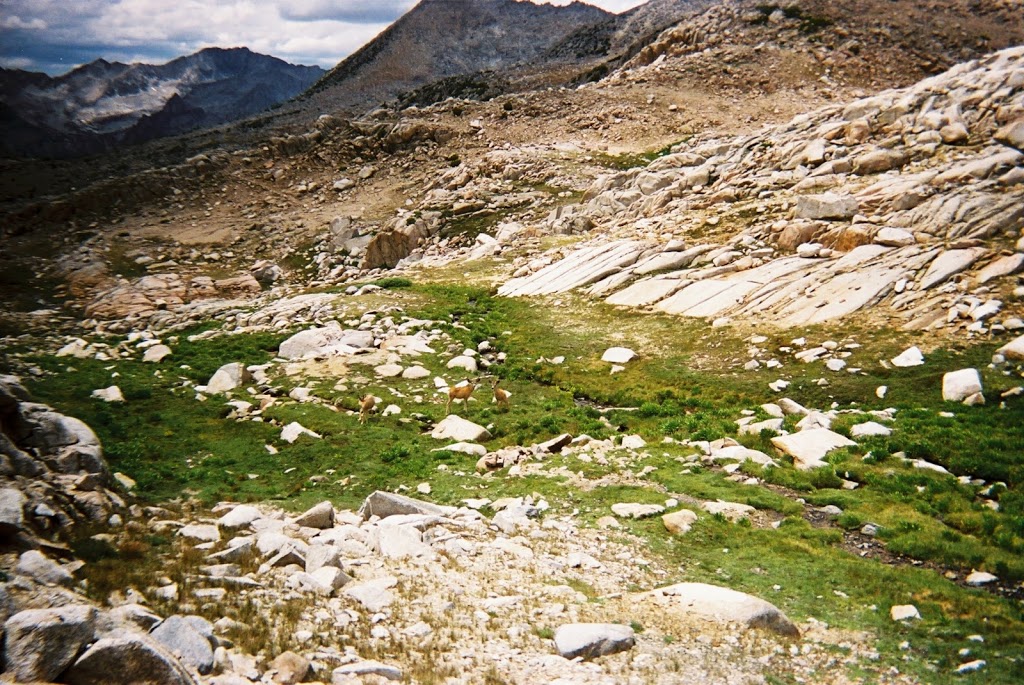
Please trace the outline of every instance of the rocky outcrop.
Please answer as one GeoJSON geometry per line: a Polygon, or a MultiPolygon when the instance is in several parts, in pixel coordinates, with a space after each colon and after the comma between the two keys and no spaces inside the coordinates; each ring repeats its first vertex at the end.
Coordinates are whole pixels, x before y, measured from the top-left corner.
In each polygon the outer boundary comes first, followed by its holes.
{"type": "Polygon", "coordinates": [[[99,440],[90,428],[80,420],[61,414],[49,407],[29,401],[27,392],[16,378],[4,375],[0,380],[0,503],[0,529],[24,547],[33,548],[41,544],[36,535],[49,540],[58,530],[67,535],[76,523],[101,523],[125,507],[125,501],[114,490],[114,483],[105,460],[99,440]]]}
{"type": "Polygon", "coordinates": [[[788,124],[734,140],[693,141],[644,167],[602,177],[586,192],[580,213],[599,227],[600,234],[570,252],[562,249],[501,285],[498,293],[511,296],[553,294],[578,289],[616,305],[644,307],[688,317],[769,319],[787,327],[840,319],[868,308],[908,329],[959,327],[981,333],[997,322],[1001,302],[970,288],[972,280],[990,285],[1020,269],[1021,244],[1018,236],[1024,205],[1024,185],[1018,179],[1024,156],[1011,145],[1014,120],[1020,116],[1019,74],[1024,62],[1024,48],[1011,48],[902,89],[797,117],[788,124]],[[682,259],[681,244],[694,229],[714,231],[721,221],[739,221],[740,231],[717,245],[704,245],[688,259],[682,259]],[[967,147],[947,129],[962,126],[975,144],[967,147]],[[659,264],[662,271],[653,273],[648,264],[659,264]]]}

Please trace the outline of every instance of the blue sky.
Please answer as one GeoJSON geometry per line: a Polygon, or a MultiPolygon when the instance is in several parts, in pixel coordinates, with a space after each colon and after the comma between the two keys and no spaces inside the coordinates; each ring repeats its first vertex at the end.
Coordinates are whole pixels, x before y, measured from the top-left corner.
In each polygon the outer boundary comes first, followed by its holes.
{"type": "MultiPolygon", "coordinates": [[[[101,57],[109,61],[159,63],[209,47],[245,47],[298,64],[315,64],[329,69],[375,36],[397,18],[414,6],[418,0],[0,0],[0,66],[59,74],[101,57]]],[[[591,4],[616,13],[641,4],[647,0],[588,0],[591,4]]],[[[567,5],[569,0],[546,0],[552,4],[567,5]]]]}

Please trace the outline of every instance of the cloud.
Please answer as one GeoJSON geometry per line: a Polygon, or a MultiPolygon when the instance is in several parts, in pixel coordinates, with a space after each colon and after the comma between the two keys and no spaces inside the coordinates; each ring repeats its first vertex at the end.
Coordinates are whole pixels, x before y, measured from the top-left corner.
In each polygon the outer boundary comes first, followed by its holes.
{"type": "Polygon", "coordinates": [[[45,30],[47,27],[47,22],[40,18],[34,18],[27,21],[16,15],[11,15],[0,19],[0,29],[25,30],[45,30]]]}
{"type": "Polygon", "coordinates": [[[376,24],[392,22],[417,4],[417,0],[294,0],[296,1],[282,3],[280,11],[282,18],[293,21],[329,20],[352,24],[376,24]]]}
{"type": "Polygon", "coordinates": [[[10,69],[18,69],[27,70],[34,66],[32,58],[18,57],[0,57],[0,67],[10,69]]]}

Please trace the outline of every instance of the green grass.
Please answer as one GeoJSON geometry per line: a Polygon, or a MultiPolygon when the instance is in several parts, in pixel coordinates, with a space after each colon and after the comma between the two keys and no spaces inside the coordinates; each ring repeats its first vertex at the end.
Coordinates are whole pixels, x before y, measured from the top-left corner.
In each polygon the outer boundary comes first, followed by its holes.
{"type": "MultiPolygon", "coordinates": [[[[586,526],[609,514],[615,502],[663,503],[671,496],[697,512],[696,500],[722,500],[750,504],[779,527],[732,523],[704,514],[686,537],[669,537],[658,517],[621,523],[677,574],[665,580],[696,580],[722,584],[769,599],[800,622],[812,617],[837,627],[872,632],[883,657],[868,681],[892,665],[924,682],[1020,682],[1024,625],[1020,604],[984,590],[964,589],[942,576],[949,568],[961,578],[973,568],[989,570],[1005,580],[1024,581],[1024,463],[1019,426],[1024,424],[1024,402],[969,408],[940,401],[941,373],[971,365],[981,370],[989,397],[1014,381],[986,368],[995,344],[929,351],[925,367],[889,370],[879,364],[916,340],[911,336],[849,325],[841,335],[862,344],[847,361],[863,374],[827,374],[828,386],[818,386],[822,366],[788,362],[780,372],[743,371],[748,331],[647,314],[630,313],[565,295],[559,304],[500,298],[482,287],[393,278],[381,292],[360,300],[379,312],[397,304],[409,317],[430,319],[450,337],[450,352],[487,340],[508,359],[488,369],[513,396],[510,411],[497,410],[483,385],[461,415],[492,428],[488,449],[543,441],[563,432],[604,440],[637,433],[649,443],[639,456],[615,447],[598,460],[582,453],[550,456],[543,472],[520,476],[475,473],[476,457],[444,451],[424,432],[445,413],[429,381],[377,380],[365,366],[351,372],[368,379],[337,392],[334,377],[272,376],[282,394],[297,386],[311,387],[324,404],[281,401],[262,412],[263,421],[229,421],[223,396],[198,401],[190,384],[203,384],[225,362],[269,363],[287,332],[233,335],[189,343],[184,331],[167,362],[72,360],[35,355],[22,360],[44,370],[43,376],[25,379],[36,398],[87,422],[102,439],[111,467],[136,479],[142,499],[158,503],[188,494],[208,504],[221,500],[272,501],[295,511],[327,498],[342,507],[356,507],[371,491],[431,484],[431,501],[458,505],[464,498],[541,497],[551,504],[549,515],[574,514],[586,526]],[[781,457],[779,469],[743,464],[737,473],[763,482],[749,486],[693,456],[699,451],[680,441],[730,438],[773,455],[769,435],[736,436],[740,413],[779,398],[766,385],[779,376],[792,381],[786,394],[808,407],[870,410],[896,407],[892,437],[866,439],[829,457],[831,467],[802,473],[781,457]],[[846,551],[843,534],[874,522],[887,549],[938,568],[892,567],[846,551]],[[399,416],[373,416],[363,427],[349,411],[364,391],[403,406],[399,416]],[[833,504],[845,510],[834,526],[809,525],[798,498],[815,507],[833,504]],[[990,664],[979,676],[951,677],[963,646],[990,664]],[[600,355],[612,345],[631,347],[640,355],[614,376],[600,355]],[[888,607],[916,603],[924,619],[909,626],[890,622],[888,607]],[[280,426],[295,421],[323,436],[288,444],[280,440],[280,426]],[[106,404],[90,397],[91,390],[115,383],[125,392],[125,404],[106,404]],[[944,465],[954,476],[913,468],[893,453],[944,465]],[[982,646],[964,642],[974,632],[987,636],[982,646]],[[984,486],[959,482],[955,476],[984,479],[984,486]],[[891,391],[883,401],[873,391],[884,383],[891,391]],[[842,490],[842,478],[860,484],[856,490],[842,490]],[[906,639],[912,646],[908,653],[896,647],[906,639]],[[564,356],[562,365],[541,360],[564,356]],[[407,399],[392,399],[391,387],[407,399]]],[[[770,333],[762,347],[773,351],[801,334],[816,342],[831,337],[825,328],[770,333]]],[[[440,354],[415,359],[433,374],[457,380],[440,354]]],[[[81,550],[102,565],[115,564],[126,552],[95,547],[81,550]]],[[[833,426],[843,434],[867,416],[842,413],[833,426]]],[[[158,553],[167,542],[146,542],[158,553]]]]}

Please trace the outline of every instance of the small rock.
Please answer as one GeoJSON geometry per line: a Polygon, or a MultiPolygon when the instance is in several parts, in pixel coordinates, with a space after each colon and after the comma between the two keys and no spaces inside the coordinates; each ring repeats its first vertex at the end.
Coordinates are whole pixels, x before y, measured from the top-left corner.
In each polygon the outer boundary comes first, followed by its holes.
{"type": "Polygon", "coordinates": [[[901,621],[915,619],[922,619],[918,610],[915,605],[893,605],[890,610],[890,616],[892,621],[901,621]]]}
{"type": "Polygon", "coordinates": [[[896,357],[890,360],[893,365],[899,367],[911,367],[924,364],[924,359],[923,355],[918,347],[914,346],[904,351],[896,357]]]}
{"type": "Polygon", "coordinates": [[[698,517],[693,511],[686,509],[681,510],[664,514],[662,520],[666,530],[675,535],[683,535],[690,531],[693,523],[695,523],[698,517]]]}
{"type": "Polygon", "coordinates": [[[965,581],[968,585],[975,586],[980,586],[992,583],[998,580],[997,576],[990,573],[978,571],[974,571],[966,577],[965,581]]]}

